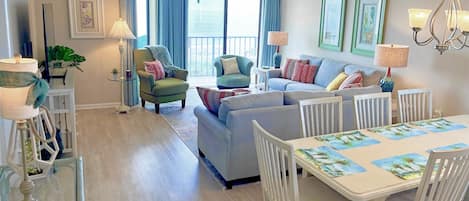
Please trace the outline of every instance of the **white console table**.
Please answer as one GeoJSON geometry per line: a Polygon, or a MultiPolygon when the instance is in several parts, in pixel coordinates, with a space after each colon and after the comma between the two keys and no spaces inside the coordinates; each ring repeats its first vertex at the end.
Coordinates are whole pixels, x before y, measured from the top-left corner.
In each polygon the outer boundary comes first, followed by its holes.
{"type": "Polygon", "coordinates": [[[64,155],[69,157],[71,153],[73,157],[78,157],[77,148],[76,116],[75,94],[74,85],[73,72],[68,74],[64,85],[62,79],[51,79],[49,85],[50,87],[47,98],[44,104],[48,107],[57,128],[61,129],[61,133],[62,139],[64,146],[64,155]]]}

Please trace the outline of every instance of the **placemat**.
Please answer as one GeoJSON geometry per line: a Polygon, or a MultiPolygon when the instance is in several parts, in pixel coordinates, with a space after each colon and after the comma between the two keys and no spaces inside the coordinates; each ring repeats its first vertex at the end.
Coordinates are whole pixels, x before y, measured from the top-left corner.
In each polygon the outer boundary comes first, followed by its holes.
{"type": "Polygon", "coordinates": [[[365,135],[359,131],[353,131],[349,132],[345,132],[340,134],[328,135],[324,135],[315,137],[315,139],[319,141],[324,142],[333,148],[337,150],[343,150],[360,147],[368,146],[381,143],[379,141],[365,135]]]}
{"type": "Polygon", "coordinates": [[[411,124],[416,126],[421,127],[428,130],[432,132],[438,133],[445,132],[462,129],[467,128],[464,125],[452,122],[445,119],[435,119],[431,120],[427,120],[415,122],[411,123],[411,124]]]}
{"type": "Polygon", "coordinates": [[[394,140],[399,140],[411,137],[419,136],[427,133],[425,131],[414,128],[411,127],[405,124],[399,124],[397,125],[387,126],[378,128],[374,128],[368,129],[370,131],[381,135],[387,138],[394,140]]]}
{"type": "Polygon", "coordinates": [[[456,143],[458,144],[453,144],[445,146],[434,148],[426,151],[430,153],[432,151],[449,151],[461,149],[469,147],[469,145],[468,145],[464,143],[456,143]]]}
{"type": "Polygon", "coordinates": [[[422,176],[426,166],[427,160],[425,157],[415,153],[407,154],[373,161],[372,163],[377,166],[384,169],[401,178],[407,180],[418,178],[422,176]]]}

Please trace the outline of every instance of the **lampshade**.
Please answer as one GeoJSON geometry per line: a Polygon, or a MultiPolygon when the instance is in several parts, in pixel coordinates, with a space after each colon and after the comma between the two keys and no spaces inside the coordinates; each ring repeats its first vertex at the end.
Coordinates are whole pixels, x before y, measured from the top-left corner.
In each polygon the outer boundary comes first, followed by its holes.
{"type": "Polygon", "coordinates": [[[428,19],[432,11],[433,10],[423,9],[410,9],[408,10],[409,16],[409,26],[412,28],[422,28],[426,26],[428,19]]]}
{"type": "Polygon", "coordinates": [[[136,38],[125,21],[122,19],[118,19],[113,25],[109,34],[109,35],[111,38],[122,39],[136,39],[136,38]]]}
{"type": "Polygon", "coordinates": [[[410,47],[401,45],[385,44],[379,44],[381,45],[377,45],[375,51],[374,64],[378,66],[387,67],[406,67],[408,63],[408,60],[409,48],[410,47]]]}
{"type": "Polygon", "coordinates": [[[288,45],[288,34],[289,33],[285,32],[272,31],[268,33],[268,45],[274,45],[279,46],[288,45]]]}
{"type": "MultiPolygon", "coordinates": [[[[25,87],[0,87],[0,116],[6,119],[13,120],[22,120],[29,119],[38,115],[39,113],[38,108],[34,109],[33,105],[26,105],[29,90],[31,86],[25,87]]],[[[37,60],[31,59],[20,59],[18,64],[15,59],[0,59],[0,71],[17,72],[24,72],[37,73],[38,69],[38,65],[37,60]]]]}

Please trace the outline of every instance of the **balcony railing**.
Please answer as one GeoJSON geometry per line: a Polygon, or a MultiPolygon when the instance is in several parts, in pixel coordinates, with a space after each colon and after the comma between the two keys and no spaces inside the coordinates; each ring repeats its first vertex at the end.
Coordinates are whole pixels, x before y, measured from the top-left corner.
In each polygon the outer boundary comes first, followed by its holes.
{"type": "MultiPolygon", "coordinates": [[[[189,72],[189,76],[197,77],[208,76],[216,76],[216,71],[213,65],[213,60],[217,57],[223,54],[223,36],[188,36],[187,55],[187,68],[189,72]]],[[[232,54],[246,57],[250,59],[254,62],[257,60],[257,48],[258,40],[257,36],[229,36],[227,39],[227,54],[232,54]]]]}

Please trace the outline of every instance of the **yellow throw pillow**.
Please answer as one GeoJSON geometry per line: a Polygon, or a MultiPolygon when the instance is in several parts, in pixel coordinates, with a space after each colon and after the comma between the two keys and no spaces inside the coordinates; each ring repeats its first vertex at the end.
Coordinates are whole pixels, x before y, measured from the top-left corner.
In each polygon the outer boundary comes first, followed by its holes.
{"type": "Polygon", "coordinates": [[[337,76],[327,87],[326,90],[329,91],[333,91],[339,89],[339,88],[342,83],[348,76],[346,73],[343,72],[338,75],[337,76]]]}

